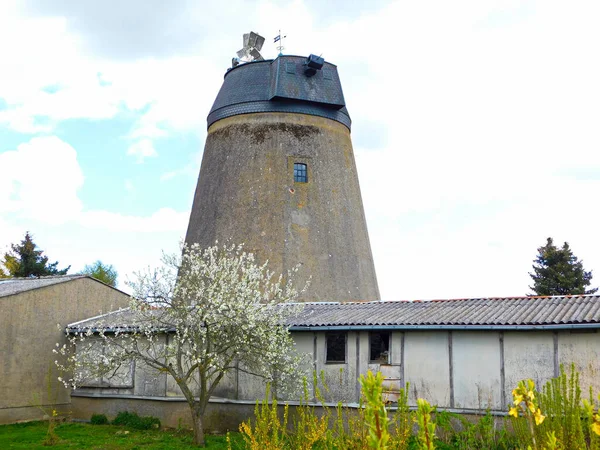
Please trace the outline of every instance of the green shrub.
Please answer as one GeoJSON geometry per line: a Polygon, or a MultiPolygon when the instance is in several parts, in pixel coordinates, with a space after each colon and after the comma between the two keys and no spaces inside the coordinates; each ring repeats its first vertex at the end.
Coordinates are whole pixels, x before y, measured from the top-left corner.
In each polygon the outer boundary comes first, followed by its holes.
{"type": "Polygon", "coordinates": [[[570,374],[567,374],[563,366],[560,366],[560,375],[548,381],[539,394],[540,405],[547,418],[537,429],[538,441],[554,431],[559,442],[563,443],[565,450],[587,448],[586,443],[590,436],[585,437],[582,420],[582,411],[581,390],[579,380],[579,375],[573,363],[570,368],[570,374]]]}
{"type": "Polygon", "coordinates": [[[418,450],[435,450],[435,445],[436,433],[435,435],[436,424],[432,418],[432,414],[436,411],[425,399],[419,398],[417,400],[416,421],[418,425],[418,431],[417,436],[419,445],[418,450]]]}
{"type": "Polygon", "coordinates": [[[361,386],[361,391],[365,400],[365,421],[369,429],[368,444],[370,448],[380,450],[386,450],[388,447],[388,442],[390,438],[388,427],[389,427],[389,420],[383,396],[383,373],[377,372],[375,376],[371,370],[369,370],[366,377],[362,374],[359,379],[361,386]]]}
{"type": "Polygon", "coordinates": [[[399,395],[397,401],[397,409],[391,420],[393,427],[393,432],[391,438],[391,447],[396,450],[405,450],[409,448],[410,439],[412,435],[412,425],[414,421],[414,418],[409,409],[408,402],[409,383],[407,382],[404,388],[399,388],[399,395]]]}
{"type": "Polygon", "coordinates": [[[267,384],[265,398],[260,404],[257,400],[255,407],[255,420],[253,425],[251,420],[242,423],[239,428],[247,448],[251,450],[282,450],[286,448],[287,427],[288,417],[288,404],[285,405],[283,421],[281,421],[278,412],[277,401],[274,397],[271,404],[269,404],[269,398],[271,397],[270,384],[267,384]]]}
{"type": "Polygon", "coordinates": [[[122,411],[118,413],[116,417],[113,421],[113,425],[127,426],[128,427],[141,430],[146,430],[154,428],[156,429],[160,428],[161,424],[160,420],[158,418],[151,416],[147,416],[141,417],[135,412],[122,411]]]}
{"type": "Polygon", "coordinates": [[[112,423],[114,425],[124,426],[128,426],[132,421],[134,416],[138,418],[137,414],[128,412],[129,411],[121,411],[123,412],[119,412],[115,418],[112,423]]]}
{"type": "Polygon", "coordinates": [[[94,425],[104,425],[109,423],[109,421],[106,415],[102,414],[93,414],[90,419],[90,423],[94,425]]]}
{"type": "Polygon", "coordinates": [[[156,417],[152,416],[143,416],[145,417],[141,417],[139,422],[137,426],[134,426],[134,428],[145,430],[152,429],[160,429],[161,425],[161,424],[160,420],[156,417]]]}

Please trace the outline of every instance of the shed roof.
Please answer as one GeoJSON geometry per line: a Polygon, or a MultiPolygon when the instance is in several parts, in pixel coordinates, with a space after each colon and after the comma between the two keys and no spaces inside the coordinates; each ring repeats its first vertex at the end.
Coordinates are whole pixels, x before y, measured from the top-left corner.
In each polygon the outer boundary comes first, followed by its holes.
{"type": "Polygon", "coordinates": [[[28,291],[46,287],[58,284],[72,281],[77,279],[88,278],[104,285],[112,289],[118,290],[88,275],[76,274],[71,275],[64,275],[48,276],[36,278],[12,278],[0,279],[0,297],[4,297],[19,294],[28,291]]]}
{"type": "Polygon", "coordinates": [[[36,278],[14,278],[0,279],[0,297],[8,296],[18,294],[27,291],[49,286],[74,280],[75,279],[88,277],[85,275],[64,275],[60,276],[51,276],[36,278]]]}
{"type": "Polygon", "coordinates": [[[415,301],[394,301],[355,303],[309,303],[291,323],[292,328],[297,329],[332,327],[446,328],[532,328],[548,326],[560,328],[571,328],[578,325],[594,325],[600,328],[600,296],[592,295],[577,295],[573,296],[543,296],[496,298],[485,298],[415,301]]]}
{"type": "MultiPolygon", "coordinates": [[[[589,328],[600,328],[600,296],[591,295],[571,296],[490,298],[419,301],[390,301],[339,303],[305,303],[303,309],[287,323],[292,330],[345,329],[371,329],[378,328],[401,329],[490,329],[589,328]]],[[[75,323],[70,325],[72,331],[93,328],[104,327],[108,324],[124,329],[135,327],[135,318],[129,309],[125,309],[75,323]]]]}

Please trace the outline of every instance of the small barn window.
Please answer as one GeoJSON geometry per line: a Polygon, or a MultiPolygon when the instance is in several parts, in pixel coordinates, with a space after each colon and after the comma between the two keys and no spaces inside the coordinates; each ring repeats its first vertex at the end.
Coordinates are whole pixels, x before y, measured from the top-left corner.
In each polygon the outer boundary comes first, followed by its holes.
{"type": "Polygon", "coordinates": [[[390,331],[374,331],[370,333],[370,362],[384,364],[388,364],[390,361],[390,331]]]}
{"type": "Polygon", "coordinates": [[[346,332],[326,332],[326,363],[346,363],[346,332]]]}
{"type": "Polygon", "coordinates": [[[306,183],[308,182],[307,169],[307,165],[302,163],[294,163],[294,181],[297,182],[306,183]]]}

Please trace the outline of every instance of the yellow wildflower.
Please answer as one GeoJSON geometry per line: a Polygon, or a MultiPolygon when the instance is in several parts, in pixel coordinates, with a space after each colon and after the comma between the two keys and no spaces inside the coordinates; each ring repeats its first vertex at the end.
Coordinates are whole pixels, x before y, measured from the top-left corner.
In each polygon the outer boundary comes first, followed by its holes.
{"type": "Polygon", "coordinates": [[[544,421],[545,417],[542,413],[540,408],[539,407],[535,413],[534,412],[534,417],[536,425],[539,425],[544,421]]]}
{"type": "Polygon", "coordinates": [[[509,415],[511,416],[518,417],[518,409],[515,407],[511,407],[509,410],[509,415]]]}
{"type": "Polygon", "coordinates": [[[592,431],[598,435],[600,435],[600,415],[596,413],[592,415],[592,422],[591,427],[592,431]]]}

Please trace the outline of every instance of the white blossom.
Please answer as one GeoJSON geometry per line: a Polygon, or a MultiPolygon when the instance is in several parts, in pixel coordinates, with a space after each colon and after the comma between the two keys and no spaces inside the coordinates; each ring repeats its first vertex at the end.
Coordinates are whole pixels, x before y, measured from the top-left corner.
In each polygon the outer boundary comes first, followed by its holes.
{"type": "Polygon", "coordinates": [[[196,440],[202,433],[202,417],[212,393],[225,375],[239,367],[265,379],[285,383],[302,376],[298,369],[301,358],[295,351],[291,336],[285,325],[286,319],[298,311],[293,305],[280,306],[294,301],[299,295],[293,284],[293,275],[297,269],[283,276],[276,276],[264,265],[256,264],[253,254],[244,252],[242,246],[228,245],[201,249],[198,244],[183,248],[181,255],[163,256],[163,267],[145,270],[136,274],[136,280],[130,284],[133,294],[128,308],[102,317],[86,328],[68,331],[69,342],[76,347],[76,353],[71,352],[71,346],[64,346],[57,351],[67,359],[65,363],[56,362],[57,366],[72,375],[58,380],[73,388],[91,378],[104,377],[132,360],[137,360],[156,370],[167,373],[174,378],[186,398],[195,418],[196,440]]]}

